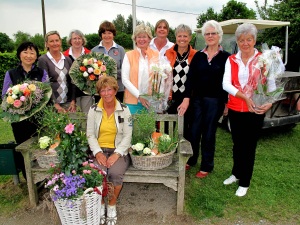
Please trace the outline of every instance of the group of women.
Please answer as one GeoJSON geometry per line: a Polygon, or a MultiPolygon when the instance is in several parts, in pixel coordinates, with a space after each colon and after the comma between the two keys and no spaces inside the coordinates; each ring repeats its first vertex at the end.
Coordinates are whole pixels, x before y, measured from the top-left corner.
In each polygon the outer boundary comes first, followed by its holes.
{"type": "MultiPolygon", "coordinates": [[[[192,30],[187,25],[181,24],[175,29],[176,43],[170,42],[167,38],[169,31],[169,23],[165,20],[159,20],[155,27],[156,38],[153,38],[150,27],[141,24],[136,27],[132,36],[136,49],[126,52],[122,46],[114,42],[116,30],[113,24],[107,21],[101,23],[98,32],[101,42],[90,51],[99,52],[109,55],[117,62],[117,79],[106,77],[99,80],[96,87],[101,100],[94,102],[93,98],[82,93],[72,82],[68,73],[73,61],[80,56],[90,52],[85,46],[86,40],[82,32],[75,30],[71,31],[67,41],[71,47],[62,54],[61,49],[61,37],[57,31],[48,32],[45,37],[45,44],[47,48],[47,53],[41,57],[35,45],[31,43],[26,43],[20,46],[17,52],[20,63],[18,68],[8,71],[5,76],[2,97],[10,85],[16,84],[27,79],[35,79],[43,82],[50,81],[53,92],[52,98],[54,106],[58,112],[76,112],[76,107],[80,107],[83,112],[87,113],[87,134],[89,145],[100,167],[107,171],[108,180],[114,184],[114,196],[109,200],[107,208],[102,201],[101,223],[116,224],[117,219],[116,202],[122,187],[124,173],[129,165],[128,149],[131,145],[132,125],[130,121],[130,115],[136,113],[143,108],[150,108],[150,103],[141,94],[141,90],[148,90],[149,64],[153,58],[166,57],[172,66],[173,83],[169,98],[170,103],[167,113],[184,116],[184,137],[190,141],[193,149],[193,156],[187,161],[186,170],[197,164],[199,155],[199,147],[201,154],[201,162],[196,177],[201,178],[207,177],[214,170],[214,162],[217,122],[222,114],[228,114],[231,126],[233,145],[233,164],[232,175],[223,182],[227,185],[239,181],[239,187],[236,192],[236,196],[244,196],[247,192],[253,172],[255,153],[259,130],[262,126],[264,114],[272,105],[255,106],[252,100],[244,94],[243,90],[249,79],[251,65],[253,60],[261,54],[254,48],[256,40],[257,30],[253,24],[243,24],[238,27],[235,34],[239,50],[237,54],[231,55],[222,48],[221,44],[223,32],[219,23],[213,20],[208,21],[203,25],[202,30],[206,46],[203,50],[195,51],[190,44],[192,36],[192,30]],[[38,60],[38,67],[34,64],[38,60]]],[[[34,133],[25,131],[21,136],[28,138],[34,133]]],[[[18,137],[19,128],[14,134],[17,142],[23,142],[18,137]]]]}

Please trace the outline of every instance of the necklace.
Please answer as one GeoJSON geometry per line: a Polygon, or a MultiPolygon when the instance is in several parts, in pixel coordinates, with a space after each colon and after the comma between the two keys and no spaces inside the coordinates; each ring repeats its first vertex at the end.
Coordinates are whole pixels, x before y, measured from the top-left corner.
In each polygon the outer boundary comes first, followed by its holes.
{"type": "Polygon", "coordinates": [[[176,61],[180,64],[186,60],[189,54],[189,52],[187,52],[185,56],[184,56],[182,60],[179,60],[178,55],[176,57],[176,61]]]}

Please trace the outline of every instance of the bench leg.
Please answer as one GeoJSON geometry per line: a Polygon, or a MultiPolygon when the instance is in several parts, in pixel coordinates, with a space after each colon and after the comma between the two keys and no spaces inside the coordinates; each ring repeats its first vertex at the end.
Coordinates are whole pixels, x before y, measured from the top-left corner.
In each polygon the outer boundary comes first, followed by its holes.
{"type": "Polygon", "coordinates": [[[185,166],[187,162],[188,158],[189,157],[184,157],[179,155],[179,172],[178,185],[177,202],[177,215],[181,215],[183,213],[184,203],[185,185],[185,166]]]}
{"type": "Polygon", "coordinates": [[[31,165],[31,161],[29,151],[28,151],[23,154],[26,173],[27,182],[28,190],[30,205],[34,207],[36,207],[38,202],[38,197],[36,185],[34,183],[32,175],[31,165]]]}

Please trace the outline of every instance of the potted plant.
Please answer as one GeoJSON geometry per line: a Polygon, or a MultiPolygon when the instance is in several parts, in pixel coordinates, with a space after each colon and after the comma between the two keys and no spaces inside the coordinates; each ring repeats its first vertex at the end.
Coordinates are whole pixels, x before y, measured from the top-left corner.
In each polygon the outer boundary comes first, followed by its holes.
{"type": "Polygon", "coordinates": [[[156,123],[156,114],[153,110],[149,110],[144,109],[138,114],[133,115],[133,131],[132,142],[133,144],[129,153],[131,157],[133,165],[136,168],[144,170],[152,170],[161,169],[168,166],[172,163],[172,158],[177,146],[177,135],[176,133],[171,137],[167,134],[156,132],[156,125],[160,125],[156,123]]]}

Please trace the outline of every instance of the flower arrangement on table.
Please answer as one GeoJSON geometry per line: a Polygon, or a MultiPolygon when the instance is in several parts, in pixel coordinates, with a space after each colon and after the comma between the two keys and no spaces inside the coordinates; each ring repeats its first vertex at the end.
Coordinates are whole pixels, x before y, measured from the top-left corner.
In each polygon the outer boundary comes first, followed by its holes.
{"type": "Polygon", "coordinates": [[[39,115],[38,120],[40,124],[39,135],[40,137],[38,141],[40,149],[49,149],[44,153],[57,156],[61,169],[67,174],[70,174],[73,169],[77,170],[80,166],[88,157],[88,144],[86,134],[81,128],[82,125],[85,121],[85,115],[79,112],[77,113],[57,113],[52,105],[51,107],[46,107],[39,115]]]}
{"type": "Polygon", "coordinates": [[[102,53],[91,52],[91,53],[83,55],[77,58],[73,63],[70,69],[69,73],[72,80],[77,87],[86,94],[93,95],[97,94],[95,86],[97,81],[103,76],[112,76],[117,78],[117,65],[114,59],[111,57],[102,53]]]}
{"type": "Polygon", "coordinates": [[[282,61],[280,52],[280,48],[273,46],[270,50],[267,45],[263,43],[262,48],[262,53],[256,60],[253,64],[249,79],[250,80],[249,84],[244,88],[245,92],[244,93],[249,97],[251,97],[256,106],[260,106],[266,103],[273,103],[277,101],[282,95],[284,91],[284,87],[285,83],[281,81],[285,70],[285,67],[282,61]]]}
{"type": "Polygon", "coordinates": [[[26,81],[23,83],[19,84],[9,87],[4,98],[2,102],[2,108],[3,112],[2,112],[1,116],[5,121],[12,122],[18,122],[23,120],[29,118],[34,115],[43,108],[47,104],[51,97],[52,91],[51,87],[49,83],[44,83],[36,81],[26,81]]]}
{"type": "Polygon", "coordinates": [[[150,60],[150,64],[149,69],[150,72],[148,84],[149,85],[148,90],[142,90],[141,92],[141,96],[145,97],[149,102],[153,109],[157,112],[161,113],[166,110],[167,106],[168,99],[172,86],[173,83],[172,68],[169,61],[165,58],[161,58],[159,59],[155,58],[150,60]]]}

